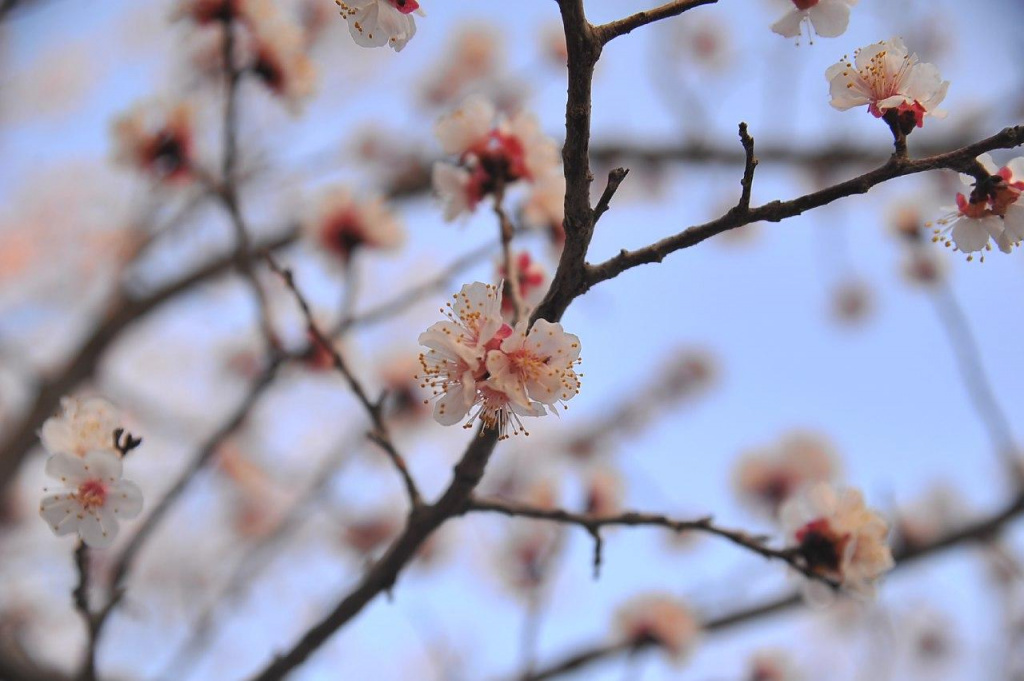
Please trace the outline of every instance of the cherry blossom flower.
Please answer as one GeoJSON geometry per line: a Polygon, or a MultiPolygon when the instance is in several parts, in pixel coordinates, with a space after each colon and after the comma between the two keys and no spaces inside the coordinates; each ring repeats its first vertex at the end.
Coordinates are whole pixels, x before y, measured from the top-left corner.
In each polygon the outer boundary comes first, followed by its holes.
{"type": "Polygon", "coordinates": [[[779,650],[759,650],[750,658],[748,675],[744,677],[746,681],[801,681],[804,677],[799,673],[789,655],[779,650]]]}
{"type": "Polygon", "coordinates": [[[616,614],[616,629],[624,640],[638,644],[653,643],[664,649],[674,662],[679,663],[685,659],[696,643],[699,632],[699,624],[690,610],[685,604],[669,595],[661,594],[648,594],[633,599],[621,607],[616,614]]]}
{"type": "Polygon", "coordinates": [[[968,196],[959,192],[956,197],[956,207],[938,220],[933,241],[940,241],[947,232],[950,236],[945,242],[946,246],[955,245],[956,249],[969,254],[968,260],[973,259],[972,253],[990,249],[990,239],[1005,253],[1009,253],[1024,240],[1024,202],[1018,201],[1024,188],[1024,157],[1015,159],[1005,166],[997,169],[987,154],[978,158],[979,162],[991,175],[977,182],[973,177],[963,176],[964,182],[974,182],[974,187],[968,196]]]}
{"type": "Polygon", "coordinates": [[[579,380],[573,368],[579,360],[580,345],[578,337],[564,332],[560,324],[539,320],[528,330],[526,320],[514,329],[503,322],[501,315],[501,289],[477,282],[464,286],[447,308],[448,321],[436,323],[419,336],[419,342],[430,350],[420,354],[421,387],[432,389],[436,398],[433,418],[443,425],[452,425],[469,416],[464,428],[470,428],[478,418],[486,428],[497,430],[501,439],[525,430],[520,417],[545,415],[546,409],[572,398],[579,390],[579,380]]]}
{"type": "MultiPolygon", "coordinates": [[[[780,521],[787,535],[787,540],[794,546],[811,572],[839,583],[849,592],[862,596],[873,596],[876,579],[893,567],[894,563],[890,548],[886,542],[889,526],[883,517],[866,507],[861,492],[851,489],[837,489],[826,483],[817,483],[807,488],[787,501],[780,510],[780,521]]],[[[824,586],[813,582],[807,582],[806,596],[812,601],[824,594],[817,587],[824,586]]]]}
{"type": "Polygon", "coordinates": [[[898,121],[904,134],[908,134],[915,127],[922,127],[924,116],[944,117],[946,113],[936,108],[946,96],[950,81],[943,81],[937,68],[932,64],[919,62],[916,54],[909,54],[901,38],[894,38],[856,50],[853,64],[845,57],[826,71],[825,77],[830,83],[831,105],[838,110],[846,110],[867,104],[869,113],[880,118],[889,113],[898,121]]]}
{"type": "Polygon", "coordinates": [[[541,132],[537,119],[531,114],[520,112],[506,119],[499,119],[494,105],[483,96],[471,96],[452,112],[440,118],[435,126],[435,133],[445,153],[457,157],[457,163],[438,162],[434,167],[433,176],[435,189],[445,205],[445,219],[450,221],[463,212],[472,211],[485,196],[519,180],[536,182],[558,171],[559,159],[557,145],[541,132]]]}
{"type": "Polygon", "coordinates": [[[423,82],[422,97],[426,103],[435,106],[444,106],[451,103],[473,87],[480,88],[497,75],[501,64],[501,34],[492,26],[473,24],[463,27],[449,39],[445,53],[440,62],[431,69],[423,82]]]}
{"type": "Polygon", "coordinates": [[[121,427],[120,415],[115,405],[100,397],[77,398],[64,396],[61,400],[61,413],[46,420],[40,430],[40,438],[46,450],[52,454],[62,453],[80,457],[91,451],[106,450],[119,455],[114,438],[114,432],[121,427]]]}
{"type": "Polygon", "coordinates": [[[585,488],[586,492],[585,511],[588,515],[596,517],[605,517],[614,515],[621,512],[624,493],[622,477],[614,470],[606,467],[599,467],[588,474],[585,488]]]}
{"type": "Polygon", "coordinates": [[[106,548],[112,544],[118,532],[120,519],[132,519],[140,514],[143,503],[142,491],[135,484],[122,478],[122,462],[117,454],[107,449],[90,451],[81,457],[61,452],[50,457],[46,464],[46,472],[50,477],[60,480],[66,489],[59,492],[47,494],[42,500],[39,513],[56,535],[61,536],[77,532],[86,545],[95,548],[106,548]]]}
{"type": "Polygon", "coordinates": [[[573,368],[579,361],[580,347],[579,337],[564,332],[560,324],[540,319],[527,331],[528,321],[521,321],[510,334],[500,342],[499,349],[488,352],[486,358],[486,369],[489,374],[488,385],[495,387],[523,409],[533,407],[537,401],[546,405],[554,405],[572,398],[579,392],[580,382],[573,368]]]}
{"type": "Polygon", "coordinates": [[[565,242],[564,219],[564,204],[566,189],[566,182],[563,174],[557,171],[548,173],[532,184],[530,192],[522,208],[522,216],[524,221],[528,226],[546,230],[552,244],[560,251],[565,242]]]}
{"type": "Polygon", "coordinates": [[[397,52],[401,51],[416,33],[416,25],[412,13],[425,14],[416,0],[335,0],[343,17],[347,21],[351,35],[357,44],[363,47],[377,47],[388,45],[397,52]]]}
{"type": "Polygon", "coordinates": [[[404,228],[378,196],[356,200],[346,188],[336,188],[323,195],[314,218],[305,222],[303,226],[307,237],[342,264],[347,265],[356,252],[362,249],[385,250],[395,250],[403,244],[405,239],[404,228]]]}
{"type": "Polygon", "coordinates": [[[815,433],[797,432],[786,436],[778,445],[768,449],[749,452],[740,459],[733,476],[733,482],[737,495],[753,509],[772,517],[777,515],[781,505],[797,491],[809,484],[828,481],[836,477],[838,465],[831,444],[815,433]]]}
{"type": "Polygon", "coordinates": [[[115,160],[127,166],[135,168],[151,175],[160,181],[179,182],[191,178],[193,158],[193,113],[190,105],[180,102],[176,103],[153,101],[139,104],[116,120],[113,125],[113,133],[115,148],[115,160]]]}
{"type": "Polygon", "coordinates": [[[858,0],[792,0],[794,8],[771,26],[772,31],[788,38],[800,37],[804,23],[809,25],[808,30],[822,37],[837,37],[846,31],[849,23],[851,8],[858,0]]]}
{"type": "Polygon", "coordinates": [[[292,111],[297,111],[302,102],[314,93],[316,84],[316,68],[306,52],[306,42],[302,29],[278,11],[268,11],[254,16],[250,26],[253,57],[249,67],[273,94],[283,99],[292,111]]]}

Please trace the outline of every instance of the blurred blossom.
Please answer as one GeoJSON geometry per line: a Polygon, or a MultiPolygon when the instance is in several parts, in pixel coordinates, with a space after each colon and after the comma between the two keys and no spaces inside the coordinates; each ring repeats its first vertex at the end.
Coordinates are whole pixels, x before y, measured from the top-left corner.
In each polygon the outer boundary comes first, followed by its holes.
{"type": "Polygon", "coordinates": [[[733,54],[729,30],[726,24],[708,17],[694,17],[693,20],[672,23],[671,27],[673,32],[671,45],[676,57],[687,60],[686,66],[694,65],[709,71],[720,72],[728,68],[733,59],[733,54]]]}
{"type": "Polygon", "coordinates": [[[192,179],[194,168],[194,114],[190,104],[183,102],[159,101],[147,101],[139,104],[115,120],[113,130],[115,150],[114,155],[116,161],[128,167],[134,168],[158,180],[173,183],[192,179]]]}
{"type": "Polygon", "coordinates": [[[809,38],[813,43],[812,32],[822,37],[836,37],[845,32],[848,27],[852,5],[856,4],[858,0],[791,0],[794,7],[786,14],[771,26],[772,31],[788,38],[800,38],[806,24],[809,38]]]}
{"type": "Polygon", "coordinates": [[[964,501],[955,489],[944,483],[932,487],[920,498],[899,510],[895,523],[895,534],[907,547],[916,547],[926,545],[955,531],[964,525],[968,518],[968,510],[964,501]]]}
{"type": "Polygon", "coordinates": [[[559,172],[549,172],[532,185],[526,200],[522,206],[522,218],[527,226],[545,231],[551,243],[560,252],[565,242],[564,219],[564,205],[566,186],[564,175],[559,172]]]}
{"type": "Polygon", "coordinates": [[[315,67],[306,53],[306,45],[301,28],[276,11],[259,15],[258,20],[253,22],[251,29],[253,59],[249,67],[273,94],[282,98],[293,112],[298,112],[302,103],[314,93],[317,75],[315,67]]]}
{"type": "Polygon", "coordinates": [[[347,266],[356,253],[364,249],[372,250],[391,251],[399,249],[405,242],[405,231],[403,226],[390,211],[381,198],[372,196],[356,199],[346,187],[335,187],[323,193],[318,202],[315,215],[303,222],[303,230],[306,238],[332,257],[339,264],[347,266]]]}
{"type": "Polygon", "coordinates": [[[457,157],[457,163],[436,162],[433,172],[433,184],[444,205],[444,216],[449,222],[465,212],[471,212],[484,197],[519,180],[538,184],[550,173],[559,173],[560,157],[556,143],[541,132],[537,118],[531,114],[520,112],[507,119],[499,119],[494,104],[480,96],[471,96],[452,112],[440,118],[435,125],[435,133],[445,154],[457,157]]]}
{"type": "Polygon", "coordinates": [[[472,89],[487,90],[486,82],[497,77],[503,61],[502,36],[495,27],[481,24],[462,26],[449,40],[445,52],[439,61],[429,68],[422,82],[422,99],[431,106],[449,106],[472,89]]]}
{"type": "Polygon", "coordinates": [[[286,509],[287,496],[275,483],[266,470],[251,460],[234,443],[229,443],[218,452],[217,464],[220,470],[231,483],[235,501],[232,511],[233,527],[240,536],[250,538],[257,538],[265,536],[274,530],[282,519],[286,509]]]}
{"type": "Polygon", "coordinates": [[[537,32],[541,54],[550,65],[564,70],[568,61],[568,53],[564,30],[560,22],[551,22],[543,25],[537,32]]]}
{"type": "Polygon", "coordinates": [[[832,481],[837,476],[838,468],[837,457],[831,444],[820,435],[807,432],[795,432],[786,436],[775,446],[746,453],[739,460],[733,472],[733,484],[739,499],[755,510],[772,518],[776,518],[780,508],[795,492],[812,483],[832,481]]]}
{"type": "Polygon", "coordinates": [[[397,507],[366,514],[343,523],[341,538],[343,544],[364,557],[369,557],[374,554],[386,544],[397,537],[402,527],[402,519],[397,507]]]}
{"type": "Polygon", "coordinates": [[[496,563],[499,575],[504,583],[517,598],[534,598],[538,590],[542,588],[550,577],[553,559],[559,554],[562,543],[562,528],[550,523],[525,522],[514,524],[510,530],[504,533],[502,543],[496,556],[496,563]]]}
{"type": "Polygon", "coordinates": [[[783,651],[777,650],[762,650],[752,654],[749,664],[747,675],[743,681],[802,681],[805,677],[799,672],[790,655],[783,651]]]}
{"type": "Polygon", "coordinates": [[[116,407],[106,399],[95,396],[82,398],[66,397],[61,399],[61,413],[45,421],[40,432],[40,440],[50,454],[62,453],[70,454],[82,458],[90,451],[105,450],[120,456],[115,440],[115,430],[121,428],[121,417],[116,407]]]}
{"type": "Polygon", "coordinates": [[[874,302],[872,290],[864,281],[857,279],[849,279],[835,286],[832,293],[831,310],[832,316],[836,321],[846,324],[857,324],[863,322],[870,316],[874,309],[874,302]]]}
{"type": "MultiPolygon", "coordinates": [[[[547,291],[548,275],[542,264],[532,259],[531,254],[525,250],[515,255],[515,270],[517,275],[520,298],[525,306],[524,314],[528,315],[542,300],[547,291]]],[[[512,301],[508,298],[502,298],[502,313],[506,319],[511,319],[514,313],[512,301]]],[[[505,272],[504,263],[498,262],[498,278],[503,280],[509,275],[505,272]]]]}
{"type": "Polygon", "coordinates": [[[624,495],[623,481],[620,474],[615,470],[602,466],[587,473],[585,483],[585,501],[584,508],[586,514],[595,517],[605,517],[615,515],[621,512],[624,495]]]}
{"type": "MultiPolygon", "coordinates": [[[[837,582],[848,592],[863,597],[872,597],[875,592],[875,581],[895,565],[890,549],[886,542],[889,526],[882,516],[865,506],[862,494],[854,489],[837,489],[826,483],[817,483],[806,488],[783,504],[779,512],[780,522],[785,532],[789,545],[795,547],[807,568],[813,573],[837,582]]],[[[830,602],[832,594],[828,587],[809,579],[803,583],[805,596],[812,602],[830,602]]]]}
{"type": "Polygon", "coordinates": [[[414,357],[406,354],[400,354],[384,360],[378,371],[385,393],[384,410],[388,419],[399,424],[410,425],[418,422],[430,414],[428,395],[414,378],[419,365],[414,357]]]}
{"type": "Polygon", "coordinates": [[[618,609],[615,616],[615,628],[621,640],[633,642],[638,645],[651,643],[663,649],[672,661],[678,664],[684,662],[696,644],[700,630],[698,622],[686,604],[666,594],[645,594],[632,599],[618,609]]]}

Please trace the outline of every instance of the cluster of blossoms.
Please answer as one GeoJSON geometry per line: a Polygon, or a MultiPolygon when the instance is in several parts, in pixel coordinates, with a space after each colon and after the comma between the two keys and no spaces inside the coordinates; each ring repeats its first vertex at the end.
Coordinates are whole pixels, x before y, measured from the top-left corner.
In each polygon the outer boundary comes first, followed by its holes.
{"type": "Polygon", "coordinates": [[[457,157],[457,163],[438,162],[433,166],[433,187],[444,203],[444,216],[449,222],[464,213],[472,211],[485,196],[520,180],[539,185],[560,174],[560,160],[557,145],[542,133],[534,115],[520,112],[506,119],[500,119],[493,104],[482,96],[470,96],[459,107],[436,123],[435,132],[445,154],[457,157]]]}
{"type": "Polygon", "coordinates": [[[133,483],[122,478],[122,450],[116,438],[123,433],[116,409],[108,402],[100,398],[64,398],[61,404],[63,413],[46,420],[40,434],[43,445],[50,453],[45,469],[49,476],[60,481],[64,489],[44,495],[40,507],[40,514],[57,536],[78,533],[85,544],[94,548],[105,548],[113,543],[119,528],[119,519],[132,519],[141,512],[143,501],[141,490],[133,483]]]}
{"type": "Polygon", "coordinates": [[[388,45],[397,52],[401,51],[417,32],[413,12],[422,16],[425,14],[417,0],[335,0],[342,16],[347,21],[351,35],[357,44],[364,47],[377,47],[388,45]]]}
{"type": "Polygon", "coordinates": [[[797,38],[801,36],[804,26],[807,25],[808,36],[812,31],[822,37],[836,37],[845,32],[848,26],[852,6],[856,4],[858,0],[791,0],[795,8],[791,10],[771,26],[772,31],[788,38],[797,38]]]}
{"type": "Polygon", "coordinates": [[[734,472],[733,481],[736,492],[740,499],[756,510],[772,517],[776,517],[780,508],[794,493],[810,484],[830,481],[836,476],[838,465],[830,444],[815,434],[798,432],[786,436],[775,446],[750,452],[742,456],[734,472]]]}
{"type": "MultiPolygon", "coordinates": [[[[518,284],[520,297],[527,309],[531,309],[540,303],[547,290],[548,276],[546,271],[542,264],[532,258],[528,251],[522,251],[515,256],[514,269],[518,284]]],[[[515,315],[514,305],[512,299],[504,298],[502,302],[501,310],[505,317],[510,319],[515,315]]],[[[504,263],[499,263],[497,270],[499,279],[506,280],[510,277],[505,269],[504,263]]]]}
{"type": "Polygon", "coordinates": [[[580,381],[573,367],[579,362],[580,344],[578,337],[564,332],[560,324],[539,319],[531,328],[525,320],[512,327],[504,322],[501,313],[501,288],[477,282],[462,287],[445,313],[449,319],[433,325],[419,336],[419,343],[430,349],[420,355],[422,387],[432,389],[435,397],[434,418],[443,425],[452,425],[469,417],[464,427],[469,428],[478,418],[487,428],[496,430],[502,439],[523,430],[521,416],[542,416],[579,392],[580,381]]]}
{"type": "Polygon", "coordinates": [[[621,607],[616,614],[616,627],[623,640],[631,642],[636,645],[651,644],[657,645],[667,653],[671,660],[677,663],[683,662],[695,645],[700,631],[699,623],[686,604],[668,595],[656,594],[648,594],[634,599],[621,607]]]}
{"type": "MultiPolygon", "coordinates": [[[[779,514],[780,520],[790,545],[794,546],[807,568],[814,574],[838,583],[849,592],[863,596],[873,596],[876,579],[893,567],[894,561],[887,540],[889,525],[881,515],[866,507],[861,492],[850,489],[836,489],[827,483],[818,483],[808,487],[782,505],[779,514]]],[[[831,595],[819,589],[824,585],[809,581],[806,585],[805,595],[812,601],[831,595]]]]}
{"type": "Polygon", "coordinates": [[[1002,167],[997,167],[987,153],[977,159],[989,174],[987,178],[976,181],[971,176],[961,176],[965,184],[973,183],[974,187],[969,195],[958,193],[956,199],[956,208],[936,222],[943,228],[937,229],[933,241],[939,241],[946,232],[951,238],[944,243],[948,246],[955,244],[956,249],[969,254],[990,249],[990,238],[1003,253],[1008,253],[1024,239],[1024,203],[1018,201],[1024,188],[1024,157],[1019,157],[1002,167]]]}
{"type": "Polygon", "coordinates": [[[378,196],[357,200],[346,188],[334,188],[322,196],[315,215],[303,224],[304,233],[308,239],[343,265],[347,265],[358,250],[367,249],[389,251],[401,247],[405,239],[404,228],[378,196]]]}
{"type": "Polygon", "coordinates": [[[925,114],[942,118],[946,113],[936,108],[946,96],[950,81],[943,81],[937,67],[932,64],[919,62],[916,54],[910,54],[900,37],[893,38],[856,50],[852,64],[846,57],[826,70],[826,78],[830,83],[831,105],[840,111],[866,105],[871,114],[899,127],[907,135],[916,127],[922,127],[925,114]]]}
{"type": "Polygon", "coordinates": [[[115,120],[112,129],[115,148],[114,156],[117,162],[151,176],[158,181],[174,183],[191,179],[193,167],[194,129],[192,108],[187,103],[151,101],[139,104],[115,120]]]}
{"type": "MultiPolygon", "coordinates": [[[[178,16],[187,18],[203,29],[214,31],[221,44],[223,27],[232,24],[243,30],[235,33],[236,60],[259,79],[274,95],[281,98],[294,110],[315,91],[316,69],[307,53],[308,42],[304,28],[284,12],[279,5],[271,0],[184,0],[178,6],[178,16]]],[[[222,53],[220,45],[214,45],[213,55],[219,58],[222,53]]],[[[222,72],[224,64],[220,63],[217,70],[222,72]]]]}

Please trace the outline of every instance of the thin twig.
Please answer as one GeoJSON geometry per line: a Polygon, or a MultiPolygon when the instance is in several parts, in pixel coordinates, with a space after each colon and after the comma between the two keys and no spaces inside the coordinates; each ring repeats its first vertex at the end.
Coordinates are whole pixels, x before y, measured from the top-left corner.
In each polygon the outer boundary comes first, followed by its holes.
{"type": "Polygon", "coordinates": [[[747,125],[744,121],[739,124],[739,134],[742,146],[744,150],[745,158],[743,175],[741,181],[741,196],[736,206],[736,210],[742,214],[748,211],[750,205],[753,179],[755,169],[758,164],[758,160],[754,155],[754,139],[749,135],[747,125]]]}
{"type": "Polygon", "coordinates": [[[614,39],[626,34],[637,28],[665,19],[676,16],[701,5],[714,4],[718,0],[675,0],[653,9],[639,12],[628,17],[595,27],[595,31],[603,45],[614,39]]]}
{"type": "Polygon", "coordinates": [[[607,183],[605,188],[594,210],[594,220],[595,224],[610,207],[610,203],[618,188],[629,172],[628,168],[618,167],[609,171],[607,183]]]}
{"type": "Polygon", "coordinates": [[[511,323],[513,327],[525,314],[520,285],[520,276],[517,263],[511,247],[515,232],[513,225],[506,212],[503,205],[505,194],[503,181],[499,180],[498,185],[494,192],[493,211],[498,220],[504,272],[504,281],[503,296],[512,303],[512,318],[511,323]]]}
{"type": "Polygon", "coordinates": [[[947,283],[939,282],[930,295],[955,355],[962,381],[978,416],[985,428],[997,455],[1001,458],[1007,473],[1019,488],[1024,488],[1024,471],[1019,460],[1011,425],[1005,411],[996,397],[981,360],[981,353],[968,320],[947,283]]]}
{"type": "Polygon", "coordinates": [[[939,169],[946,169],[972,173],[976,170],[975,158],[981,154],[995,149],[1012,148],[1024,144],[1024,126],[1015,126],[1004,130],[986,139],[947,153],[915,160],[893,157],[885,164],[862,175],[815,192],[787,201],[774,201],[742,213],[731,211],[717,219],[704,224],[690,227],[679,233],[633,251],[623,250],[617,255],[599,264],[588,266],[585,280],[575,295],[581,295],[595,285],[612,278],[633,267],[662,261],[670,253],[692,246],[727,230],[761,221],[779,222],[846,197],[867,193],[873,187],[896,178],[939,169]]]}
{"type": "Polygon", "coordinates": [[[273,271],[280,276],[296,300],[304,316],[308,333],[330,353],[334,367],[345,379],[349,387],[369,416],[375,430],[369,434],[370,439],[380,445],[401,477],[413,511],[423,505],[423,499],[403,457],[397,450],[393,444],[383,412],[382,402],[372,400],[361,383],[352,372],[347,363],[324,332],[315,321],[309,304],[297,286],[292,272],[280,266],[269,252],[265,257],[273,271]]]}
{"type": "MultiPolygon", "coordinates": [[[[628,512],[611,516],[595,516],[573,512],[562,509],[547,509],[503,500],[474,498],[467,504],[466,512],[492,512],[511,517],[522,517],[573,525],[583,528],[594,538],[596,547],[601,547],[600,528],[619,526],[638,526],[659,527],[678,533],[693,531],[715,535],[766,558],[782,561],[809,578],[822,582],[834,588],[839,587],[834,581],[808,568],[798,553],[791,548],[775,549],[767,546],[767,537],[750,534],[746,532],[717,526],[709,516],[691,520],[678,520],[660,514],[628,512]]],[[[598,548],[595,559],[595,570],[600,566],[600,553],[598,548]]]]}

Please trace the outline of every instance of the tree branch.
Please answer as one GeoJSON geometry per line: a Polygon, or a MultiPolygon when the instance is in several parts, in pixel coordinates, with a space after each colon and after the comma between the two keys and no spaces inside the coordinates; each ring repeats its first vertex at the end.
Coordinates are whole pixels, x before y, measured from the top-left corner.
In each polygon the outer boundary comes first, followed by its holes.
{"type": "Polygon", "coordinates": [[[637,28],[665,19],[679,15],[689,10],[702,5],[715,4],[718,0],[675,0],[653,9],[639,12],[628,17],[595,27],[595,32],[602,44],[606,44],[615,38],[628,33],[637,28]]]}
{"type": "Polygon", "coordinates": [[[986,139],[950,152],[916,160],[903,159],[895,156],[882,166],[857,177],[789,201],[775,201],[744,212],[731,211],[716,220],[695,226],[643,248],[632,251],[623,250],[619,254],[600,264],[588,266],[586,279],[579,295],[598,283],[613,278],[626,270],[639,265],[660,262],[670,253],[690,247],[722,232],[759,221],[778,222],[846,197],[866,193],[874,186],[896,178],[937,169],[973,172],[977,155],[996,149],[1016,147],[1024,143],[1024,126],[1015,126],[1004,130],[986,139]]]}

